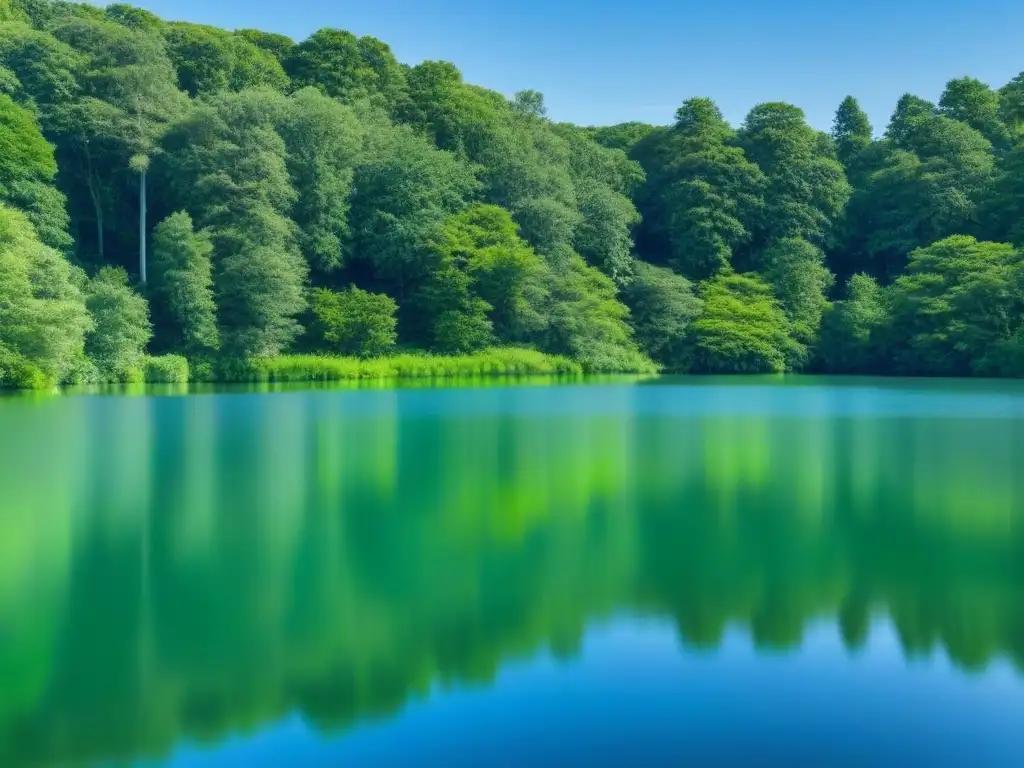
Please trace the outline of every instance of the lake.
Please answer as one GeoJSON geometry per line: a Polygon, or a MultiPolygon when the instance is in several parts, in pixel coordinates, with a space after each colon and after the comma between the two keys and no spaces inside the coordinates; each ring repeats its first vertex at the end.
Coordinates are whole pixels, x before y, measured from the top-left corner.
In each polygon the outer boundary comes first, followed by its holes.
{"type": "Polygon", "coordinates": [[[5,396],[0,407],[0,766],[57,766],[610,765],[1007,765],[1024,764],[1024,389],[1021,383],[802,378],[702,379],[668,378],[576,384],[208,391],[186,396],[152,389],[125,395],[5,396]]]}

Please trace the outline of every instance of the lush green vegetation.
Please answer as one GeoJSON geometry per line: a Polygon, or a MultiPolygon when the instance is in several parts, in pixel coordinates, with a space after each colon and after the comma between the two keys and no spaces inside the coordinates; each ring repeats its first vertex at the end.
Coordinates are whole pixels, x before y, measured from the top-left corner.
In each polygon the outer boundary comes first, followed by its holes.
{"type": "Polygon", "coordinates": [[[951,81],[936,104],[909,94],[900,100],[879,138],[853,97],[841,102],[830,135],[811,128],[798,107],[782,103],[756,104],[738,129],[728,125],[710,98],[683,102],[672,125],[584,128],[549,120],[540,94],[529,90],[510,98],[465,82],[453,64],[435,61],[405,66],[379,40],[325,28],[299,44],[279,35],[164,21],[138,8],[35,0],[6,0],[0,7],[0,255],[0,386],[130,380],[150,353],[183,355],[201,378],[225,378],[289,353],[376,357],[407,349],[453,356],[512,346],[571,358],[587,371],[685,370],[731,372],[815,370],[932,375],[1024,375],[1024,172],[1024,74],[997,90],[969,77],[951,81]]]}

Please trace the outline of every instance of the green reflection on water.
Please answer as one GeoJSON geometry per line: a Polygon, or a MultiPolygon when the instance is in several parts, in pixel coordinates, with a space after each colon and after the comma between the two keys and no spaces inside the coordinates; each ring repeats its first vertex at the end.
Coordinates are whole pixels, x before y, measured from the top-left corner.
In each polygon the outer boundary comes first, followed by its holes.
{"type": "MultiPolygon", "coordinates": [[[[297,709],[323,729],[343,729],[359,719],[387,714],[439,682],[488,682],[503,663],[546,646],[569,658],[592,621],[622,611],[672,617],[684,647],[715,648],[728,625],[742,623],[763,652],[798,652],[805,625],[824,616],[836,622],[851,652],[863,647],[873,614],[889,614],[907,655],[929,655],[941,646],[964,670],[978,670],[999,655],[1024,668],[1024,419],[872,414],[869,393],[864,415],[729,412],[752,391],[708,382],[678,392],[717,407],[683,413],[644,411],[647,386],[613,386],[601,391],[603,407],[564,412],[464,405],[464,397],[447,389],[430,409],[401,391],[195,397],[54,397],[0,401],[0,765],[64,764],[161,754],[183,738],[216,740],[234,731],[258,727],[297,709]]],[[[535,401],[556,390],[529,389],[535,401]]],[[[837,397],[811,387],[807,397],[837,397]]]]}

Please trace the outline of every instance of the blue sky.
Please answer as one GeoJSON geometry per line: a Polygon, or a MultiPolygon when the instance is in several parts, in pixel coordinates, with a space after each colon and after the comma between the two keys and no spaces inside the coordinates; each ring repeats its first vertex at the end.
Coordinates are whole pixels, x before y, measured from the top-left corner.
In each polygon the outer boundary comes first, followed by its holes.
{"type": "Polygon", "coordinates": [[[838,3],[825,0],[704,0],[617,0],[251,0],[139,0],[135,2],[166,18],[206,23],[228,28],[254,27],[286,34],[298,40],[321,27],[337,27],[384,40],[404,63],[440,58],[454,62],[468,81],[509,95],[528,87],[544,92],[551,118],[586,124],[610,124],[629,120],[668,123],[681,100],[706,95],[715,99],[729,121],[737,125],[751,106],[762,101],[785,100],[803,107],[812,125],[827,130],[838,102],[847,94],[856,95],[880,133],[901,93],[909,92],[937,101],[946,80],[969,74],[998,87],[1024,69],[1024,2],[1018,0],[861,0],[838,3]]]}

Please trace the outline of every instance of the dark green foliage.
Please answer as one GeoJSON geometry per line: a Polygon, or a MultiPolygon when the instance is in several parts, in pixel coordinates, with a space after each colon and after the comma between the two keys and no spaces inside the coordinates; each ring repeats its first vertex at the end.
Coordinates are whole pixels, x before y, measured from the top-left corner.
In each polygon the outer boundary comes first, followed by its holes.
{"type": "Polygon", "coordinates": [[[401,110],[406,98],[406,85],[404,72],[387,45],[372,37],[358,38],[350,32],[334,29],[321,29],[289,51],[285,60],[285,68],[296,87],[312,86],[321,89],[326,95],[351,103],[366,98],[373,99],[392,112],[401,110]]]}
{"type": "Polygon", "coordinates": [[[394,348],[397,338],[397,304],[387,294],[376,294],[364,291],[352,286],[347,291],[335,292],[325,289],[315,289],[310,304],[311,310],[316,319],[313,329],[314,334],[323,344],[324,351],[363,358],[385,355],[394,348]]]}
{"type": "Polygon", "coordinates": [[[836,113],[831,136],[835,142],[837,157],[848,170],[851,166],[852,162],[870,143],[872,139],[872,127],[868,118],[855,98],[848,95],[841,103],[836,113]]]}
{"type": "Polygon", "coordinates": [[[821,366],[826,372],[847,374],[876,372],[883,363],[878,351],[880,342],[879,333],[883,329],[888,317],[884,291],[872,277],[858,273],[850,278],[846,291],[846,298],[827,307],[822,318],[817,355],[821,366]]]}
{"type": "Polygon", "coordinates": [[[640,157],[647,174],[647,183],[636,193],[644,225],[638,237],[641,253],[652,260],[665,260],[681,273],[693,279],[703,279],[730,265],[735,250],[750,240],[752,224],[760,220],[766,178],[759,168],[745,157],[743,150],[730,144],[734,134],[711,99],[701,98],[685,102],[677,111],[675,127],[665,133],[652,133],[646,143],[637,146],[635,154],[640,157]]]}
{"type": "Polygon", "coordinates": [[[689,333],[691,324],[701,311],[703,303],[697,297],[690,281],[665,268],[639,261],[634,264],[633,278],[623,291],[623,299],[630,310],[630,320],[640,349],[650,358],[669,370],[687,370],[690,365],[689,333]]]}

